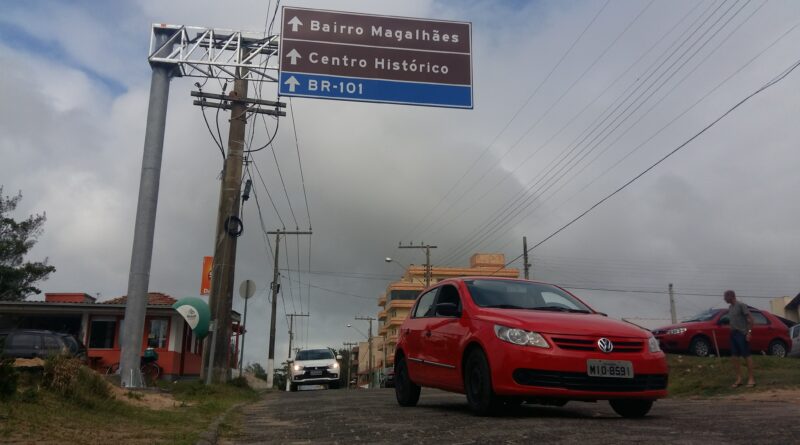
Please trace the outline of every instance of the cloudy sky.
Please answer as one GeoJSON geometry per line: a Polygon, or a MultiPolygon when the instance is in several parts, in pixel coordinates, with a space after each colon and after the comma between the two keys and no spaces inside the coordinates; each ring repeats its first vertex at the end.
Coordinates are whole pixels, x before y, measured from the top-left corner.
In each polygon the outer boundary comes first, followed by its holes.
{"type": "MultiPolygon", "coordinates": [[[[278,211],[274,211],[259,180],[257,187],[266,229],[313,227],[314,235],[284,244],[283,298],[279,301],[278,358],[286,357],[286,313],[311,311],[298,330],[300,344],[335,346],[362,338],[347,322],[366,332],[366,322],[354,322],[354,315],[376,315],[378,296],[405,265],[425,262],[422,251],[396,249],[399,241],[437,244],[432,261],[438,265],[465,265],[472,252],[503,252],[509,261],[521,253],[523,235],[534,246],[703,129],[742,99],[798,62],[800,3],[790,0],[620,1],[304,1],[281,1],[285,5],[472,22],[475,108],[466,110],[300,99],[291,101],[310,212],[306,211],[292,121],[282,118],[273,149],[253,154],[278,211]]],[[[21,189],[24,196],[17,215],[46,211],[48,222],[31,258],[47,257],[58,270],[41,286],[44,291],[88,292],[108,299],[126,293],[150,78],[147,56],[151,22],[219,27],[263,32],[275,6],[275,1],[199,2],[195,1],[63,2],[6,2],[0,21],[0,181],[7,195],[21,189]]],[[[667,284],[675,284],[679,317],[722,303],[721,292],[733,287],[752,305],[768,308],[768,298],[800,293],[800,202],[798,198],[800,70],[751,99],[664,162],[532,252],[535,278],[567,285],[595,307],[615,317],[668,318],[667,284]]],[[[179,297],[198,294],[202,257],[212,253],[222,158],[189,94],[196,79],[177,78],[171,84],[150,289],[179,297]]],[[[253,199],[244,206],[245,231],[239,242],[236,282],[252,278],[260,289],[250,306],[247,361],[265,361],[269,313],[266,295],[272,266],[253,199]]],[[[253,146],[266,142],[265,122],[256,120],[253,146]]],[[[264,98],[276,97],[274,83],[260,91],[264,98]]],[[[225,141],[228,123],[223,113],[219,119],[225,141]]],[[[218,92],[220,84],[209,80],[206,91],[218,92]]],[[[266,119],[271,133],[277,122],[266,119]]]]}

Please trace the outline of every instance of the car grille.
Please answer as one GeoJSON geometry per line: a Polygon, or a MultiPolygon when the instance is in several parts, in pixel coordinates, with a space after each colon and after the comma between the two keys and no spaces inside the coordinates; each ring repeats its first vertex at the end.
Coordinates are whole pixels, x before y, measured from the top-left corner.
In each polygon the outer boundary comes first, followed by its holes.
{"type": "Polygon", "coordinates": [[[562,388],[571,390],[617,392],[630,392],[666,389],[668,381],[668,374],[643,374],[637,375],[632,378],[615,378],[591,377],[584,373],[579,373],[525,369],[518,369],[513,372],[513,377],[516,383],[527,386],[554,387],[562,388]]]}
{"type": "Polygon", "coordinates": [[[323,378],[337,378],[339,374],[335,373],[330,373],[327,366],[320,366],[318,367],[305,367],[303,370],[303,374],[294,376],[294,380],[316,379],[323,378]],[[321,374],[312,375],[312,371],[321,371],[321,374]]]}
{"type": "MultiPolygon", "coordinates": [[[[598,338],[577,338],[555,337],[551,339],[559,348],[567,350],[594,351],[599,351],[597,344],[598,338]]],[[[641,352],[644,348],[644,341],[617,340],[610,338],[613,344],[614,348],[612,352],[621,353],[628,353],[641,352]]]]}

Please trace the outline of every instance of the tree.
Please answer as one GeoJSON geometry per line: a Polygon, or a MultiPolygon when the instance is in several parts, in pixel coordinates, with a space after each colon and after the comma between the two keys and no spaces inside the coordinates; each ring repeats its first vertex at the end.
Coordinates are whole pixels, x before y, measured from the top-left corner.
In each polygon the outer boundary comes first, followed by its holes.
{"type": "Polygon", "coordinates": [[[0,301],[22,301],[29,295],[42,293],[36,286],[37,282],[47,279],[48,275],[55,271],[55,267],[47,265],[47,258],[39,262],[27,262],[23,260],[25,256],[35,244],[39,235],[43,232],[43,226],[46,220],[46,214],[29,215],[27,219],[20,221],[13,219],[10,214],[15,210],[22,197],[21,191],[15,196],[4,196],[2,187],[0,185],[0,301]]]}

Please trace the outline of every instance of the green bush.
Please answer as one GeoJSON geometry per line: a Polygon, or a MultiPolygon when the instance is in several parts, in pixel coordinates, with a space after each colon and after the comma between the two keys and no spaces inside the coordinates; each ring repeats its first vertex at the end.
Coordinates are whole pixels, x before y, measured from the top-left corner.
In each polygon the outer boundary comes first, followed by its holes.
{"type": "Polygon", "coordinates": [[[113,397],[109,385],[99,374],[85,366],[79,360],[62,355],[50,357],[45,360],[43,380],[44,386],[56,393],[84,407],[92,408],[100,405],[113,397]]]}
{"type": "Polygon", "coordinates": [[[18,372],[14,366],[14,359],[2,357],[4,358],[0,358],[0,400],[4,401],[10,399],[16,394],[19,376],[18,372]]]}

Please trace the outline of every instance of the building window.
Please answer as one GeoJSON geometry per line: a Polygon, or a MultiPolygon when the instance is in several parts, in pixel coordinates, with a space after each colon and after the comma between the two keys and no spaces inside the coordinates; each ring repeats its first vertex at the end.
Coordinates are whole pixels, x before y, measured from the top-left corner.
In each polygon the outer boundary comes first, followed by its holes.
{"type": "Polygon", "coordinates": [[[158,349],[164,349],[167,345],[167,337],[168,319],[155,318],[157,319],[149,319],[149,328],[147,346],[158,349]]]}
{"type": "Polygon", "coordinates": [[[92,319],[91,323],[89,345],[90,348],[109,349],[113,348],[115,343],[115,335],[117,323],[116,319],[111,317],[97,317],[92,319]]]}

